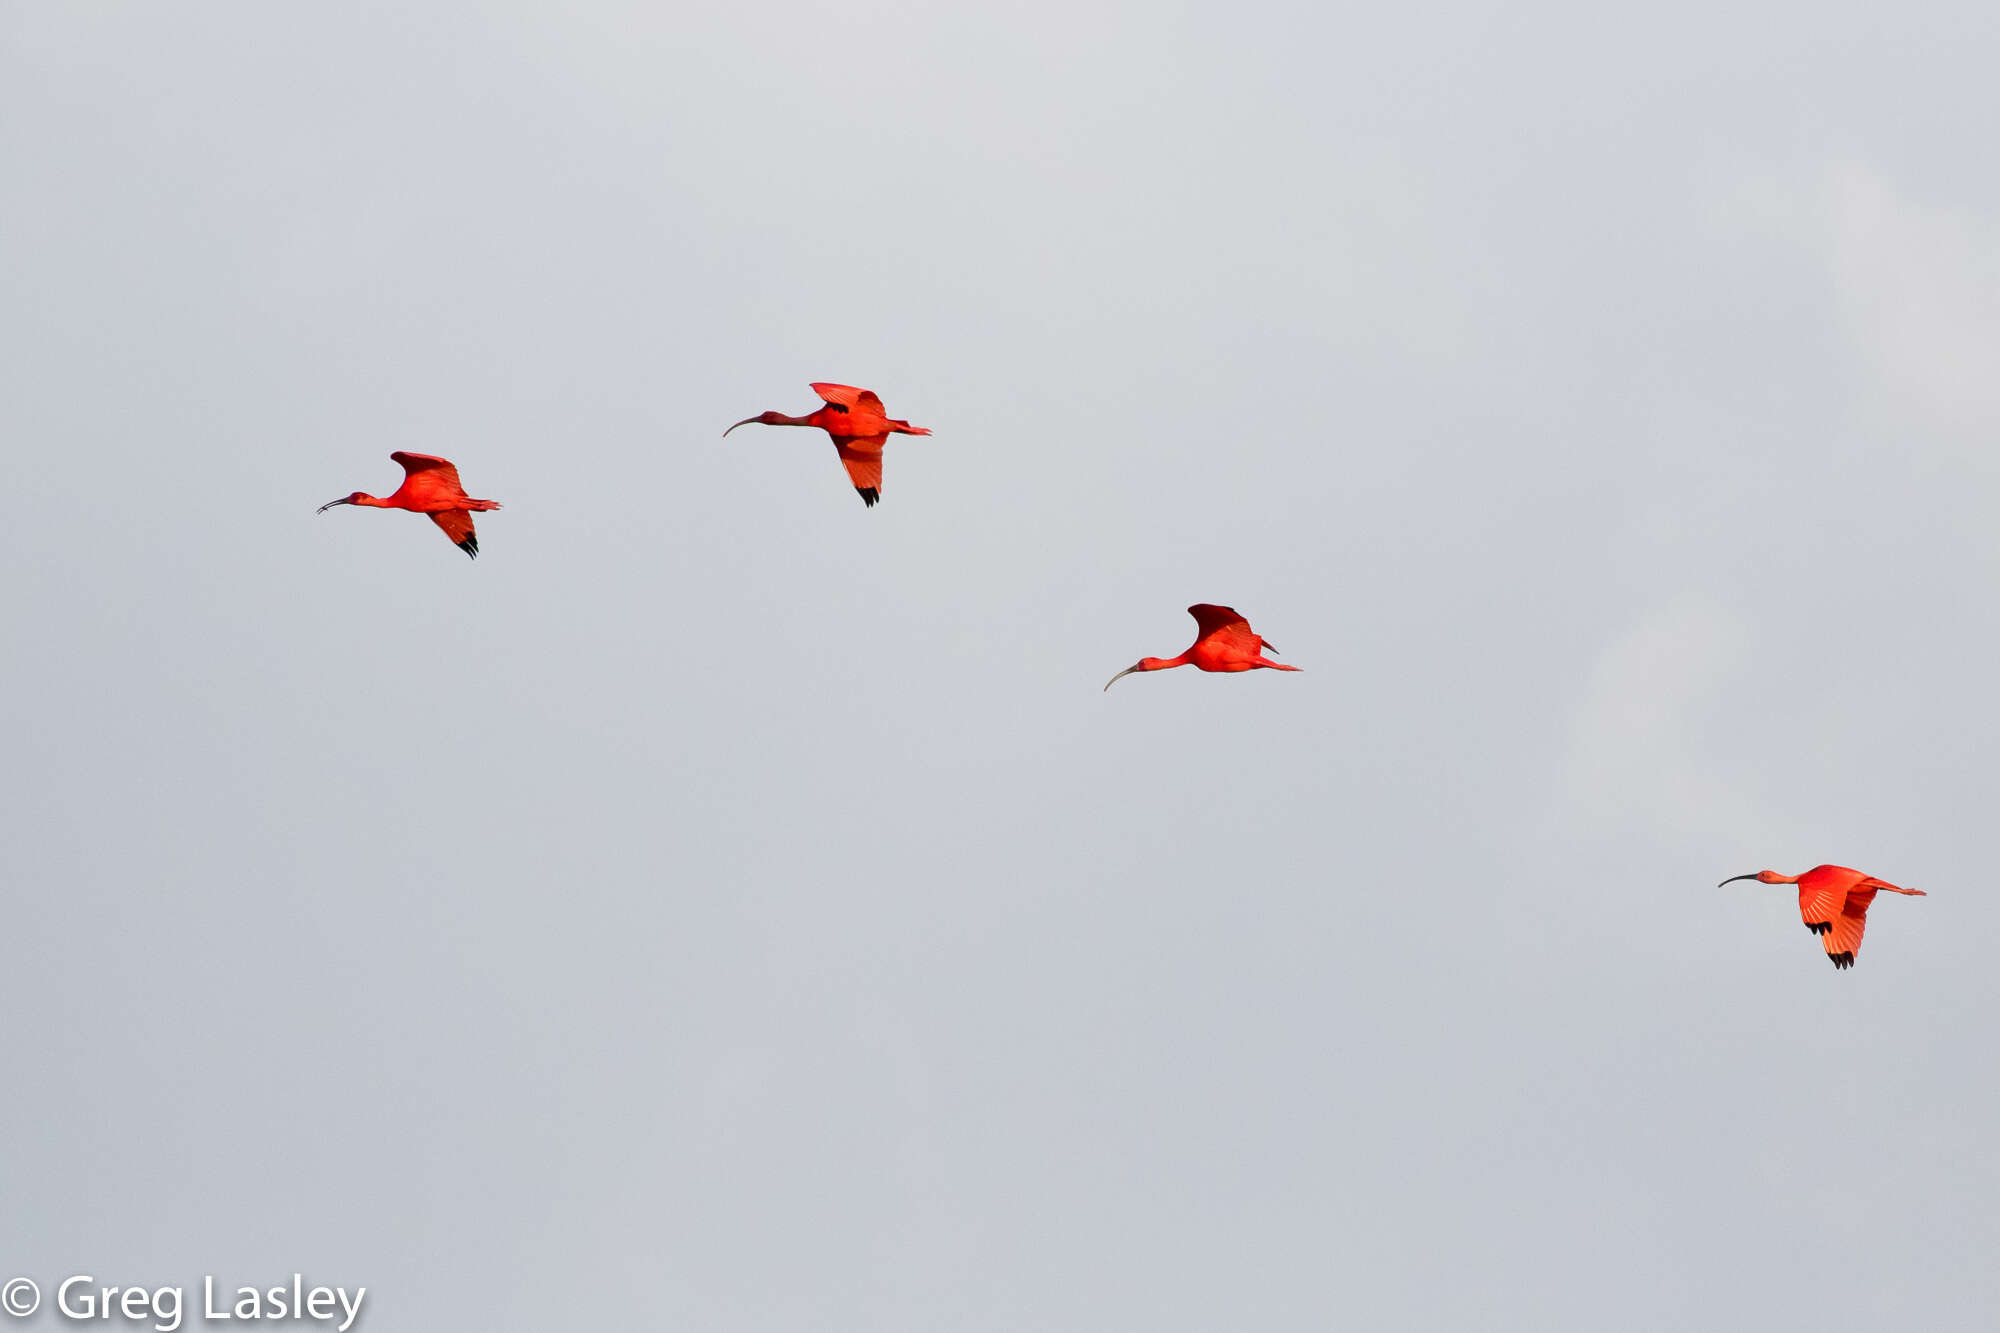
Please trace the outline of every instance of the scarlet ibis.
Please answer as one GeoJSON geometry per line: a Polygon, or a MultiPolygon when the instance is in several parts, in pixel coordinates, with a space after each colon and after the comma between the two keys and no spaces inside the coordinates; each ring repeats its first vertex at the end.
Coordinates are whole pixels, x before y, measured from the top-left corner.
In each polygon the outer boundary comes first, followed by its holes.
{"type": "Polygon", "coordinates": [[[393,495],[382,499],[359,491],[321,506],[318,514],[338,505],[402,509],[428,515],[447,536],[470,557],[477,558],[478,544],[471,511],[483,512],[502,508],[497,501],[468,498],[462,487],[456,466],[444,458],[398,451],[389,456],[404,468],[407,476],[393,495]]]}
{"type": "Polygon", "coordinates": [[[855,488],[867,506],[872,507],[879,501],[882,482],[882,450],[890,433],[929,435],[931,430],[888,418],[882,401],[873,391],[844,385],[817,382],[809,385],[827,405],[805,417],[794,417],[771,410],[739,422],[725,431],[725,435],[744,424],[820,427],[830,435],[855,488]]]}
{"type": "Polygon", "coordinates": [[[1279,652],[1274,646],[1251,630],[1246,619],[1230,607],[1197,603],[1187,609],[1198,623],[1198,638],[1185,653],[1173,658],[1147,657],[1113,676],[1103,690],[1127,674],[1167,669],[1191,664],[1207,672],[1240,672],[1258,668],[1297,671],[1302,669],[1271,661],[1262,656],[1262,651],[1279,652]]]}
{"type": "Polygon", "coordinates": [[[1824,949],[1836,969],[1852,968],[1864,933],[1866,914],[1877,892],[1884,890],[1911,896],[1927,896],[1925,891],[1900,887],[1846,867],[1822,864],[1797,876],[1787,876],[1768,869],[1723,880],[1722,884],[1750,878],[1766,884],[1797,884],[1800,914],[1808,930],[1821,937],[1824,949]]]}

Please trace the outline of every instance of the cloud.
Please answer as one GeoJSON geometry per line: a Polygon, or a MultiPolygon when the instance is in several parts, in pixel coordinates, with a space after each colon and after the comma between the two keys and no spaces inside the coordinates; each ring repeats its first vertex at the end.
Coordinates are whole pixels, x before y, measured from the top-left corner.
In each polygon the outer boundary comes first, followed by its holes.
{"type": "Polygon", "coordinates": [[[1595,662],[1572,718],[1561,787],[1559,823],[1573,829],[1580,820],[1607,834],[1639,834],[1666,839],[1688,834],[1764,824],[1735,775],[1736,765],[1703,746],[1704,723],[1717,692],[1741,669],[1752,634],[1736,615],[1707,600],[1683,595],[1651,609],[1606,645],[1595,662]]]}
{"type": "Polygon", "coordinates": [[[1828,188],[1826,254],[1851,336],[1888,391],[1936,423],[1968,427],[1990,426],[2000,419],[2000,300],[2000,226],[1990,219],[1924,203],[1898,190],[1881,172],[1849,162],[1834,169],[1828,188]]]}

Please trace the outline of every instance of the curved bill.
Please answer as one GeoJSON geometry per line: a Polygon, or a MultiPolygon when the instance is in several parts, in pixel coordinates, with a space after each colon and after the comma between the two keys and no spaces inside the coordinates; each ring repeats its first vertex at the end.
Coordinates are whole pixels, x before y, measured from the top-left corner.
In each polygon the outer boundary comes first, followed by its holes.
{"type": "Polygon", "coordinates": [[[1735,882],[1741,880],[1755,880],[1759,877],[1757,872],[1753,872],[1747,874],[1739,875],[1725,880],[1719,883],[1717,887],[1721,887],[1731,882],[1735,882]]]}
{"type": "Polygon", "coordinates": [[[328,502],[324,505],[320,506],[316,513],[323,514],[326,510],[339,505],[353,504],[353,500],[348,497],[344,497],[328,502]]]}
{"type": "Polygon", "coordinates": [[[1104,687],[1104,691],[1108,691],[1111,685],[1124,676],[1140,670],[1136,665],[1122,670],[1111,678],[1104,687]]]}
{"type": "Polygon", "coordinates": [[[737,423],[724,432],[724,437],[735,429],[745,424],[753,424],[759,421],[758,416],[753,416],[737,423]]]}

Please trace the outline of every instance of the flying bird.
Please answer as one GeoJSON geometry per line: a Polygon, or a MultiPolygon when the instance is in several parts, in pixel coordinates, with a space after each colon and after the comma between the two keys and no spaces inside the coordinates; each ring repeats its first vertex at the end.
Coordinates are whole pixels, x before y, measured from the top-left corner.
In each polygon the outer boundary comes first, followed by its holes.
{"type": "Polygon", "coordinates": [[[359,491],[321,506],[318,513],[338,505],[401,509],[428,515],[447,536],[470,557],[477,558],[478,544],[471,513],[501,509],[497,501],[468,498],[462,487],[456,466],[444,458],[398,451],[389,456],[406,470],[402,485],[390,496],[382,499],[359,491]]]}
{"type": "Polygon", "coordinates": [[[929,435],[931,430],[887,417],[883,402],[873,391],[830,383],[814,383],[810,386],[826,405],[807,416],[795,417],[771,410],[736,423],[724,435],[745,424],[819,427],[829,433],[853,484],[867,507],[877,504],[882,486],[882,452],[889,434],[929,435]]]}
{"type": "Polygon", "coordinates": [[[1198,623],[1198,638],[1185,653],[1173,658],[1147,657],[1113,676],[1103,690],[1128,673],[1162,670],[1191,664],[1207,672],[1240,672],[1260,668],[1294,672],[1302,669],[1268,660],[1262,655],[1262,651],[1279,652],[1274,646],[1251,630],[1246,619],[1230,607],[1197,603],[1187,609],[1198,623]]]}
{"type": "Polygon", "coordinates": [[[1768,869],[1723,880],[1722,884],[1750,878],[1766,884],[1797,884],[1800,914],[1808,930],[1820,936],[1825,951],[1837,970],[1851,968],[1861,943],[1867,911],[1879,890],[1912,896],[1927,896],[1925,891],[1900,887],[1849,868],[1822,864],[1797,876],[1787,876],[1768,869]]]}

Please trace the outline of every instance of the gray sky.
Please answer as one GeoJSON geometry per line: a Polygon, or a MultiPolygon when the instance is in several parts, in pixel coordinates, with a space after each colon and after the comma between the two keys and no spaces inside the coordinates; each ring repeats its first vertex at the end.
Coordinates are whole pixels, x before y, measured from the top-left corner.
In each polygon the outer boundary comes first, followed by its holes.
{"type": "Polygon", "coordinates": [[[1992,4],[1438,5],[845,4],[0,7],[0,434],[9,464],[0,545],[0,862],[6,866],[0,1278],[368,1286],[367,1329],[1980,1329],[2000,1304],[1992,829],[2000,611],[2000,179],[1990,169],[2000,22],[1992,4]],[[760,410],[810,411],[816,378],[868,386],[934,437],[889,444],[882,506],[864,511],[819,432],[721,429],[760,410]],[[1836,975],[1783,889],[1718,879],[1830,860],[1932,892],[1878,900],[1858,968],[1836,975]],[[487,498],[476,566],[416,517],[316,505],[397,485],[391,449],[444,453],[487,498]],[[1235,605],[1305,674],[1107,676],[1190,642],[1189,602],[1235,605]]]}

